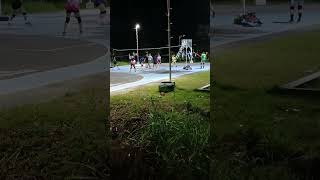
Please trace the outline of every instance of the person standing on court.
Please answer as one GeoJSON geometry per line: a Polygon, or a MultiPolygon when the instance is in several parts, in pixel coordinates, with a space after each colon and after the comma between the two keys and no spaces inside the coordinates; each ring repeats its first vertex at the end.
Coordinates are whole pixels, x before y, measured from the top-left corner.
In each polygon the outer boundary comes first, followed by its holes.
{"type": "Polygon", "coordinates": [[[148,65],[149,69],[151,69],[151,65],[153,62],[153,57],[150,52],[148,55],[148,65]]]}
{"type": "Polygon", "coordinates": [[[94,6],[99,9],[100,13],[99,20],[100,20],[99,22],[100,24],[104,24],[104,19],[105,21],[107,16],[106,5],[107,5],[106,0],[95,0],[94,2],[94,6]]]}
{"type": "Polygon", "coordinates": [[[157,69],[157,63],[158,63],[157,59],[157,55],[154,55],[153,60],[153,69],[157,69]]]}
{"type": "Polygon", "coordinates": [[[82,29],[82,20],[80,14],[80,1],[78,0],[67,0],[66,5],[65,3],[66,16],[65,25],[64,23],[63,37],[66,33],[67,27],[70,21],[71,16],[72,12],[75,16],[78,22],[80,34],[82,34],[83,30],[82,29]]]}
{"type": "Polygon", "coordinates": [[[8,25],[11,25],[13,20],[16,16],[18,14],[22,14],[24,18],[25,22],[25,24],[31,24],[27,17],[27,14],[23,6],[23,1],[21,0],[13,0],[11,4],[12,12],[12,14],[8,22],[8,25]]]}
{"type": "Polygon", "coordinates": [[[176,65],[174,66],[177,67],[177,58],[175,54],[173,54],[172,57],[172,65],[176,65]]]}
{"type": "Polygon", "coordinates": [[[294,20],[295,9],[297,6],[298,13],[298,17],[297,22],[300,22],[302,17],[303,4],[304,0],[290,0],[290,21],[288,22],[293,22],[294,20]]]}
{"type": "Polygon", "coordinates": [[[158,67],[156,68],[160,68],[161,61],[161,57],[159,52],[156,59],[157,61],[157,65],[158,67]]]}
{"type": "Polygon", "coordinates": [[[135,73],[136,71],[136,66],[135,68],[136,60],[134,55],[131,56],[131,54],[129,54],[130,66],[130,71],[131,73],[131,69],[134,68],[135,73]]]}
{"type": "Polygon", "coordinates": [[[201,57],[201,69],[203,69],[205,65],[206,59],[207,61],[207,56],[205,52],[202,52],[201,57]]]}

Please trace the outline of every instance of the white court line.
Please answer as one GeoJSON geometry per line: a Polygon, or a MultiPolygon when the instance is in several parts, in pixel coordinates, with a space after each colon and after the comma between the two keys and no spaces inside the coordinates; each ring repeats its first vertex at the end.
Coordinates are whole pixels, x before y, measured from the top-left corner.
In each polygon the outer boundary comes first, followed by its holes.
{"type": "Polygon", "coordinates": [[[37,52],[54,52],[56,51],[68,49],[76,47],[90,46],[97,45],[96,43],[89,43],[85,44],[81,44],[68,46],[59,48],[49,49],[16,49],[14,50],[21,51],[37,52]]]}
{"type": "Polygon", "coordinates": [[[25,70],[9,71],[0,71],[0,77],[5,77],[17,75],[21,74],[30,73],[37,72],[38,70],[27,69],[25,70]]]}

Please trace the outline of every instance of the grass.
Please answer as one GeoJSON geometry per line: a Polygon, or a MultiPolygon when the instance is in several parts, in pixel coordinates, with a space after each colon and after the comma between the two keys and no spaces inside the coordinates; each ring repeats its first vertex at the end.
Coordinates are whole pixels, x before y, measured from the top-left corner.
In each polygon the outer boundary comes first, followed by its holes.
{"type": "MultiPolygon", "coordinates": [[[[113,96],[111,98],[111,126],[113,130],[113,141],[118,142],[117,146],[124,146],[128,148],[121,149],[126,155],[129,151],[134,160],[128,158],[116,159],[122,163],[111,162],[114,166],[111,170],[116,178],[128,178],[128,176],[120,176],[131,174],[136,178],[144,179],[153,177],[158,179],[171,177],[191,179],[196,177],[203,178],[208,177],[208,161],[207,157],[209,134],[210,102],[209,99],[210,94],[193,90],[209,83],[209,72],[183,76],[175,81],[177,85],[175,93],[169,93],[164,96],[159,96],[158,85],[152,85],[140,88],[126,94],[113,96]],[[128,162],[130,165],[125,166],[128,162]],[[157,169],[156,173],[153,169],[157,169]],[[136,165],[132,161],[137,163],[136,165]]],[[[119,153],[119,148],[115,147],[114,152],[119,153]]]]}
{"type": "Polygon", "coordinates": [[[50,102],[37,105],[25,105],[13,108],[1,110],[0,115],[0,179],[22,179],[29,178],[51,179],[95,177],[104,179],[109,176],[109,167],[108,163],[109,155],[109,142],[106,135],[105,96],[105,90],[93,88],[76,93],[66,93],[64,97],[55,100],[50,102]]]}
{"type": "Polygon", "coordinates": [[[212,147],[211,158],[211,179],[316,179],[320,177],[316,167],[319,167],[320,151],[319,134],[320,120],[320,112],[319,97],[300,96],[270,92],[274,87],[297,79],[307,74],[306,71],[319,70],[320,64],[318,60],[320,33],[316,31],[311,32],[295,33],[258,43],[247,44],[237,48],[229,49],[215,57],[212,80],[214,78],[212,100],[214,104],[214,119],[211,130],[212,134],[210,142],[212,147]]]}

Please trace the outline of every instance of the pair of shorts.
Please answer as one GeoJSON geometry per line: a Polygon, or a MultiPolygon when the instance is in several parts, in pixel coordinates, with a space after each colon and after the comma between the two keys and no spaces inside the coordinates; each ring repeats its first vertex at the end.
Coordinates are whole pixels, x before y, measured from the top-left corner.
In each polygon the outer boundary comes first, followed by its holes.
{"type": "Polygon", "coordinates": [[[67,17],[70,17],[72,13],[76,16],[74,17],[80,17],[80,11],[78,10],[66,10],[67,17]]]}

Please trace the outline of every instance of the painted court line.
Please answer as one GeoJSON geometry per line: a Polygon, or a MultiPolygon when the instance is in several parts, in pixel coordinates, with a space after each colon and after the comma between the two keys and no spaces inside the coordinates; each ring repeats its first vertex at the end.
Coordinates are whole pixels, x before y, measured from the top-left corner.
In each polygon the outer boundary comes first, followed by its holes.
{"type": "Polygon", "coordinates": [[[3,77],[12,76],[21,74],[30,73],[36,72],[39,70],[35,70],[29,69],[31,70],[26,69],[26,70],[11,71],[0,71],[0,78],[3,77]]]}
{"type": "MultiPolygon", "coordinates": [[[[148,73],[138,72],[136,73],[144,77],[140,80],[133,82],[121,84],[111,84],[110,87],[110,93],[122,91],[138,87],[139,86],[147,85],[147,84],[160,81],[167,80],[168,80],[169,73],[152,73],[154,72],[148,73]]],[[[172,74],[172,78],[177,78],[184,75],[191,74],[195,73],[200,72],[210,71],[210,66],[208,63],[205,68],[206,69],[201,69],[195,68],[191,71],[180,70],[179,73],[174,73],[172,74]]],[[[121,66],[121,71],[126,70],[128,70],[128,68],[123,68],[126,66],[121,66]]],[[[164,67],[166,68],[162,68],[160,69],[165,70],[169,67],[164,67]]],[[[182,67],[180,64],[179,69],[183,68],[182,67]]],[[[201,65],[197,65],[195,66],[199,66],[201,65]]]]}

